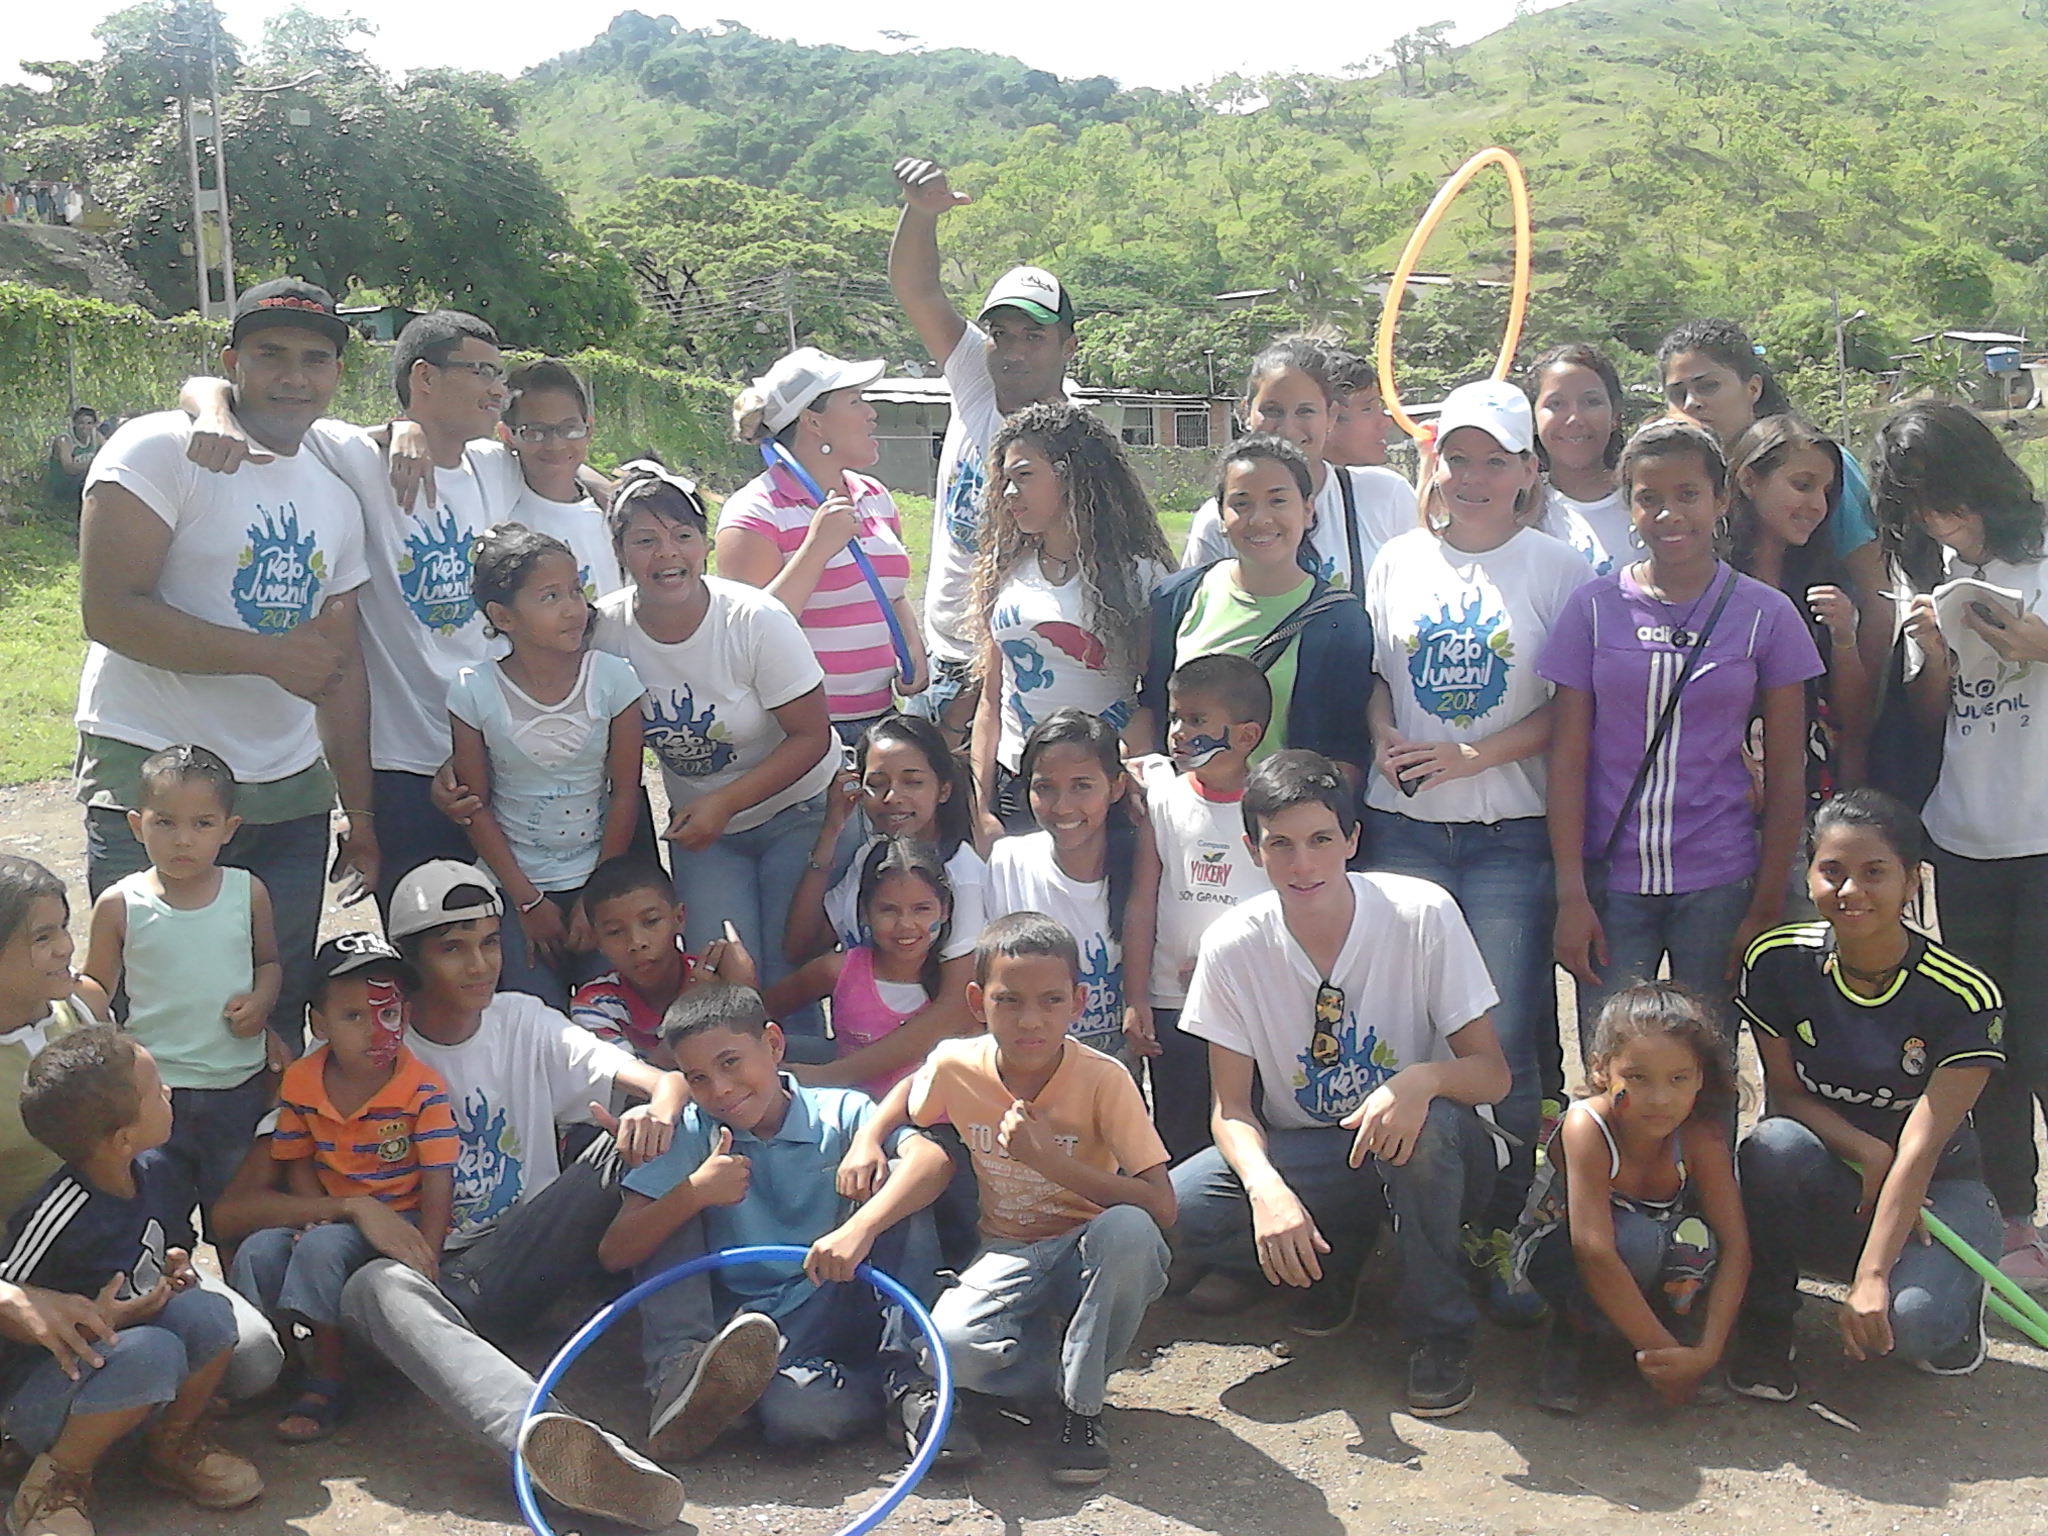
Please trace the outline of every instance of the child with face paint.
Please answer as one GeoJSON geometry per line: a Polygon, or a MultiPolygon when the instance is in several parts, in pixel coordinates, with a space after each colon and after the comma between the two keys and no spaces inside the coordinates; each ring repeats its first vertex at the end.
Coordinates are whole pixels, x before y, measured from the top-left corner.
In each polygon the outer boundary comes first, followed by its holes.
{"type": "Polygon", "coordinates": [[[1242,902],[1273,888],[1244,838],[1240,804],[1254,753],[1270,722],[1273,694],[1265,672],[1245,657],[1214,653],[1195,658],[1176,670],[1167,684],[1169,758],[1150,756],[1131,765],[1147,804],[1138,839],[1134,887],[1156,891],[1156,920],[1151,978],[1152,1035],[1158,1051],[1151,1059],[1154,1120],[1174,1164],[1211,1145],[1207,1044],[1180,1031],[1179,1020],[1203,937],[1217,919],[1242,902]]]}
{"type": "MultiPolygon", "coordinates": [[[[859,1087],[878,1100],[922,1065],[922,1056],[903,1062],[871,1054],[874,1048],[928,1006],[941,987],[955,900],[946,867],[933,846],[894,836],[877,841],[866,850],[858,870],[858,907],[862,928],[861,941],[814,959],[768,990],[763,999],[771,1018],[829,996],[838,1059],[829,1075],[834,1083],[859,1087]]],[[[788,1069],[801,1081],[810,1081],[814,1069],[792,1064],[788,1069]]]]}
{"type": "MultiPolygon", "coordinates": [[[[412,969],[390,945],[373,933],[359,931],[330,940],[318,950],[310,1019],[320,1045],[284,1073],[271,1148],[296,1196],[380,1201],[418,1227],[430,1256],[422,1271],[433,1280],[453,1206],[453,1170],[461,1147],[446,1085],[404,1045],[408,992],[417,985],[412,969]]],[[[278,1226],[253,1233],[236,1252],[229,1283],[280,1322],[306,1324],[302,1388],[274,1429],[286,1444],[326,1439],[349,1407],[340,1319],[342,1286],[379,1252],[355,1222],[325,1222],[299,1229],[278,1226]]]]}

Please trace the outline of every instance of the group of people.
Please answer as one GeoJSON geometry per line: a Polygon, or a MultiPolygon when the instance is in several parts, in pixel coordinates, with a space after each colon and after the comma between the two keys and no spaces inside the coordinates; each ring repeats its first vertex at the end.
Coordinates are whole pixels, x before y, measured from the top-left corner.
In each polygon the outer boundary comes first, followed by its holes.
{"type": "MultiPolygon", "coordinates": [[[[1667,414],[1634,429],[1614,366],[1582,342],[1446,397],[1414,483],[1386,466],[1389,423],[1369,366],[1334,339],[1288,335],[1257,354],[1214,494],[1175,553],[1115,435],[1064,398],[1075,306],[1050,272],[1011,270],[970,321],[941,288],[938,223],[962,198],[932,161],[905,160],[890,282],[952,390],[921,613],[863,393],[883,367],[797,348],[734,400],[734,428],[768,466],[715,508],[689,476],[650,458],[592,469],[593,400],[564,363],[508,364],[484,321],[446,310],[416,318],[394,348],[395,417],[368,431],[326,419],[349,337],[328,293],[284,278],[241,295],[220,377],[120,429],[90,466],[80,544],[87,656],[77,712],[91,923],[77,969],[64,886],[27,858],[0,859],[0,1428],[31,1460],[10,1510],[15,1536],[87,1536],[93,1470],[136,1429],[152,1481],[207,1508],[255,1499],[258,1471],[211,1438],[209,1405],[269,1390],[292,1356],[274,1432],[292,1444],[327,1436],[352,1410],[348,1343],[376,1352],[561,1505],[660,1529],[683,1503],[673,1467],[743,1421],[779,1445],[931,1432],[938,1407],[921,1339],[855,1272],[868,1259],[927,1300],[959,1386],[1044,1426],[1050,1476],[1087,1485],[1113,1470],[1105,1386],[1156,1299],[1219,1315],[1281,1290],[1302,1335],[1346,1330],[1381,1237],[1395,1254],[1408,1412],[1444,1417],[1472,1402],[1479,1321],[1546,1326],[1535,1400],[1567,1414],[1614,1356],[1672,1403],[1712,1385],[1791,1400],[1801,1276],[1848,1280],[1837,1321],[1847,1354],[1964,1375],[1985,1359],[1982,1282],[1917,1225],[1924,1208],[2021,1284],[2048,1284],[2035,1207],[2034,1104],[2048,1084],[2048,1017],[2028,970],[2048,952],[2048,756],[2031,730],[2032,665],[2048,661],[2042,502],[1986,424],[1959,406],[1910,404],[1880,430],[1869,468],[1788,407],[1755,347],[1728,322],[1687,322],[1660,349],[1667,414]],[[804,1265],[724,1268],[649,1297],[637,1319],[651,1414],[639,1447],[560,1408],[526,1418],[533,1380],[498,1348],[558,1300],[754,1242],[800,1246],[804,1265]],[[1738,1143],[1734,1043],[1747,1020],[1765,1067],[1763,1112],[1738,1143]],[[327,880],[376,899],[380,928],[317,941],[327,880]],[[1556,968],[1573,976],[1585,1095],[1567,1103],[1556,968]],[[666,791],[659,835],[641,769],[651,749],[666,791]],[[201,1237],[222,1254],[225,1288],[191,1267],[201,1237]]],[[[977,1414],[960,1413],[941,1462],[979,1455],[977,1414]]]]}

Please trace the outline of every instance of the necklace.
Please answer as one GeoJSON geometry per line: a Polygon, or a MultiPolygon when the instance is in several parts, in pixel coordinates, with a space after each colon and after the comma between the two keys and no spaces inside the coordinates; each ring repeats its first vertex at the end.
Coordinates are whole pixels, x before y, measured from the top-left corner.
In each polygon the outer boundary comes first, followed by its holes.
{"type": "Polygon", "coordinates": [[[1078,561],[1078,552],[1074,555],[1063,558],[1053,556],[1041,546],[1037,554],[1042,570],[1049,580],[1062,585],[1073,573],[1078,561]]]}
{"type": "MultiPolygon", "coordinates": [[[[1685,616],[1683,623],[1671,629],[1669,643],[1680,650],[1687,649],[1703,638],[1692,629],[1693,622],[1706,598],[1715,590],[1719,573],[1719,564],[1717,560],[1705,586],[1692,602],[1685,616]]],[[[1676,607],[1665,595],[1661,584],[1653,593],[1645,582],[1643,574],[1652,568],[1646,560],[1636,567],[1638,587],[1665,607],[1676,607]]]]}
{"type": "Polygon", "coordinates": [[[1862,969],[1848,963],[1837,946],[1832,960],[1840,972],[1849,979],[1874,987],[1881,987],[1890,981],[1904,969],[1911,954],[1911,941],[1909,937],[1898,958],[1890,964],[1869,970],[1862,969]]]}

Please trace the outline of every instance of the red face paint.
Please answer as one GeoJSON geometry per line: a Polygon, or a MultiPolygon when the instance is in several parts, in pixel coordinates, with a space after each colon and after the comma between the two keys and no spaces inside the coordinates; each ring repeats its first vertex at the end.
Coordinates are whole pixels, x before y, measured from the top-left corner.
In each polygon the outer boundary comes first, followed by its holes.
{"type": "Polygon", "coordinates": [[[376,1027],[373,1042],[367,1056],[372,1063],[379,1066],[388,1066],[394,1062],[401,1044],[406,1020],[406,997],[396,982],[383,978],[375,978],[366,983],[367,999],[376,1027]]]}

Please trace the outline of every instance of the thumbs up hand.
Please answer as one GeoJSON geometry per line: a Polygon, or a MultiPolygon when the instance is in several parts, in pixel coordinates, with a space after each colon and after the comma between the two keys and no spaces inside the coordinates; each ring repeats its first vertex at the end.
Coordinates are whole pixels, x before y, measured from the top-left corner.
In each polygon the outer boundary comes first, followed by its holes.
{"type": "Polygon", "coordinates": [[[1058,1155],[1059,1150],[1048,1125],[1035,1105],[1018,1098],[1005,1114],[997,1133],[997,1146],[1003,1154],[1041,1173],[1046,1171],[1045,1164],[1058,1155]]]}
{"type": "Polygon", "coordinates": [[[289,692],[310,702],[320,703],[342,679],[346,669],[351,623],[346,602],[341,596],[330,596],[315,616],[272,640],[265,675],[289,692]]]}
{"type": "Polygon", "coordinates": [[[691,1182],[705,1206],[728,1206],[737,1204],[746,1196],[750,1182],[750,1163],[747,1157],[732,1154],[733,1136],[729,1127],[721,1127],[711,1151],[691,1176],[691,1182]]]}

